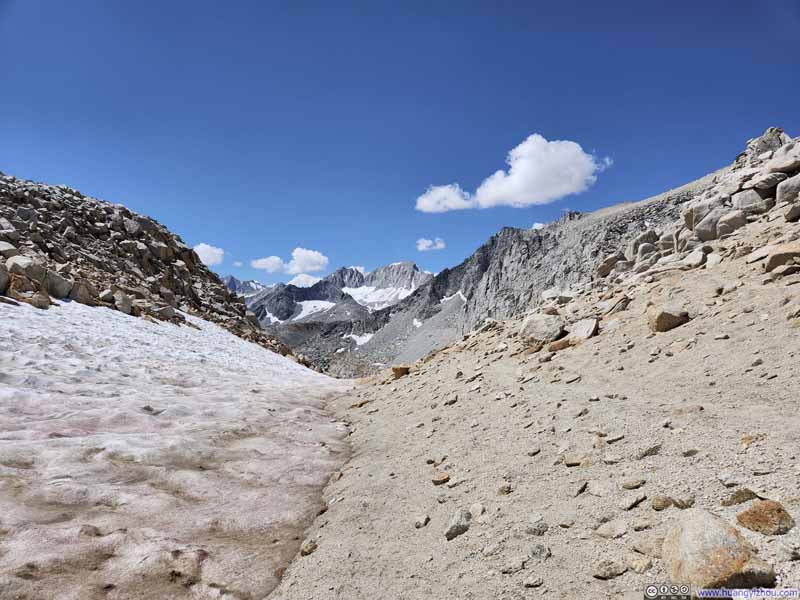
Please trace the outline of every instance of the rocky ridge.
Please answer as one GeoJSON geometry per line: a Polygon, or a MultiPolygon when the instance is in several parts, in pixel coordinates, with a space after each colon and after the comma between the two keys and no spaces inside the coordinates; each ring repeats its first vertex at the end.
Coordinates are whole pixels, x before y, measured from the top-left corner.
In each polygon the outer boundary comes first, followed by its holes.
{"type": "MultiPolygon", "coordinates": [[[[796,197],[798,143],[778,128],[770,128],[762,135],[748,142],[745,150],[729,166],[673,190],[639,202],[622,203],[591,213],[570,213],[539,230],[502,229],[459,266],[441,272],[397,304],[353,322],[320,330],[305,346],[323,349],[324,370],[341,376],[365,375],[391,363],[413,361],[441,346],[452,343],[487,318],[509,319],[553,298],[569,296],[592,287],[599,280],[628,273],[638,274],[681,268],[681,260],[704,261],[703,245],[757,219],[777,205],[789,212],[788,220],[800,218],[800,211],[792,199],[796,197]],[[349,328],[372,336],[366,344],[339,354],[329,354],[335,340],[349,328]]],[[[320,353],[307,351],[313,362],[320,353]]]]}
{"type": "Polygon", "coordinates": [[[800,584],[799,471],[796,466],[797,401],[800,385],[795,374],[800,347],[800,223],[794,216],[800,200],[792,191],[800,171],[800,155],[779,130],[770,130],[698,197],[676,208],[679,221],[641,239],[626,239],[592,265],[597,277],[579,290],[549,291],[516,319],[486,319],[462,338],[415,361],[363,380],[357,393],[333,402],[338,416],[349,421],[353,458],[326,488],[327,510],[306,535],[310,552],[293,563],[273,597],[280,599],[371,598],[379,588],[385,597],[519,598],[641,598],[646,583],[663,582],[710,588],[796,587],[800,584]],[[715,206],[716,236],[703,240],[698,218],[684,220],[709,199],[715,206]],[[745,212],[744,222],[728,232],[718,224],[737,211],[745,212]],[[738,194],[750,189],[767,190],[746,206],[738,194]],[[754,187],[767,179],[773,187],[754,187]]]}
{"type": "Polygon", "coordinates": [[[68,299],[85,304],[118,310],[129,315],[181,323],[185,321],[177,309],[219,324],[238,336],[283,354],[290,350],[276,338],[263,332],[254,316],[248,313],[243,300],[228,290],[219,279],[179,237],[151,218],[137,214],[123,206],[89,197],[70,187],[37,183],[7,175],[0,175],[0,301],[23,302],[42,309],[50,308],[54,300],[68,299]]]}

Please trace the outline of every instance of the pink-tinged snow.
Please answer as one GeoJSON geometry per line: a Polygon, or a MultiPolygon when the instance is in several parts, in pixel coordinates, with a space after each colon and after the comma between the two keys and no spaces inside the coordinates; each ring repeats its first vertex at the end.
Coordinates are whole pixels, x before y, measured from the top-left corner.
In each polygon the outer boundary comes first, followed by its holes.
{"type": "Polygon", "coordinates": [[[276,585],[280,570],[297,550],[304,527],[320,509],[319,490],[345,458],[344,427],[321,410],[326,396],[346,390],[348,385],[313,372],[197,318],[187,317],[199,329],[133,318],[108,309],[65,303],[46,311],[0,304],[0,597],[79,599],[96,598],[262,598],[276,585]]]}

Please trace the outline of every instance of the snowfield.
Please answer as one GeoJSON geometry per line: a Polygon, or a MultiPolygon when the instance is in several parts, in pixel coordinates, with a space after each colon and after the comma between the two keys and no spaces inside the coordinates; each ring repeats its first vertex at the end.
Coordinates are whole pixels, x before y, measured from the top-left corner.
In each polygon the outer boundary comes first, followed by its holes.
{"type": "Polygon", "coordinates": [[[349,295],[360,304],[372,310],[379,310],[395,304],[408,296],[414,292],[416,288],[396,288],[392,287],[384,288],[378,288],[371,286],[363,286],[355,288],[346,287],[341,290],[349,295]]]}
{"type": "Polygon", "coordinates": [[[335,306],[334,302],[319,300],[311,300],[309,301],[304,301],[298,302],[301,308],[301,312],[296,315],[292,320],[297,321],[316,313],[323,312],[335,306]]]}
{"type": "Polygon", "coordinates": [[[110,310],[66,302],[49,310],[0,305],[0,596],[70,599],[263,597],[277,584],[279,572],[298,549],[303,529],[320,509],[319,490],[345,459],[344,427],[321,410],[325,399],[350,385],[315,373],[200,319],[187,317],[195,327],[150,322],[110,310]]]}

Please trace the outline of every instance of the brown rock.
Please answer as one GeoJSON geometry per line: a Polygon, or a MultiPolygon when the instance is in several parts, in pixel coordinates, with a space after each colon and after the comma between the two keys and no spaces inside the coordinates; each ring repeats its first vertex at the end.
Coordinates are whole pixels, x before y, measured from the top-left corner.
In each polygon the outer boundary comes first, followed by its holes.
{"type": "Polygon", "coordinates": [[[678,521],[667,534],[662,547],[664,565],[672,583],[690,585],[696,588],[736,588],[771,587],[775,582],[776,576],[772,567],[756,555],[754,550],[737,530],[721,519],[702,509],[690,509],[682,513],[678,521]]]}
{"type": "Polygon", "coordinates": [[[666,305],[658,307],[654,305],[649,307],[647,312],[649,328],[654,332],[665,332],[684,324],[690,320],[688,312],[680,307],[675,305],[666,305]]]}
{"type": "Polygon", "coordinates": [[[795,526],[795,521],[780,503],[770,500],[761,500],[756,502],[748,509],[737,515],[737,520],[739,524],[751,530],[767,535],[781,535],[786,533],[795,526]]]}
{"type": "Polygon", "coordinates": [[[764,267],[766,272],[771,272],[777,267],[783,265],[800,258],[800,242],[789,242],[791,243],[782,244],[772,247],[764,267]]]}
{"type": "Polygon", "coordinates": [[[446,483],[450,480],[449,474],[445,471],[438,469],[434,469],[432,480],[433,485],[442,485],[446,483]]]}
{"type": "Polygon", "coordinates": [[[84,279],[80,279],[75,282],[70,292],[69,298],[79,303],[91,306],[98,306],[98,293],[92,284],[88,281],[84,279]]]}
{"type": "Polygon", "coordinates": [[[721,501],[722,506],[728,507],[744,503],[754,499],[759,498],[753,491],[747,488],[740,488],[728,497],[721,501]]]}
{"type": "Polygon", "coordinates": [[[409,374],[410,370],[410,366],[399,365],[401,366],[392,366],[392,372],[395,380],[405,376],[409,374]]]}

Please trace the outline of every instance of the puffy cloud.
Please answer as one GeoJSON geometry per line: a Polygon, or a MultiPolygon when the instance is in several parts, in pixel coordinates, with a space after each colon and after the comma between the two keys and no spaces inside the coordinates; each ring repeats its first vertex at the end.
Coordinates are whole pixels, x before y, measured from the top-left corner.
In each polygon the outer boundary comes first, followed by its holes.
{"type": "Polygon", "coordinates": [[[242,261],[235,261],[232,263],[234,267],[242,267],[243,265],[242,261]]]}
{"type": "Polygon", "coordinates": [[[308,274],[302,273],[297,275],[286,283],[300,287],[310,287],[322,279],[308,274]]]}
{"type": "Polygon", "coordinates": [[[204,264],[208,266],[213,266],[222,264],[225,252],[222,248],[215,247],[205,243],[198,243],[193,249],[204,264]]]}
{"type": "Polygon", "coordinates": [[[421,238],[416,241],[416,249],[421,252],[444,249],[446,245],[443,239],[437,237],[433,240],[421,238]]]}
{"type": "Polygon", "coordinates": [[[430,187],[426,192],[417,198],[416,209],[423,212],[437,212],[473,208],[488,208],[496,206],[508,206],[519,208],[550,203],[566,196],[583,192],[596,182],[597,174],[614,164],[610,158],[599,158],[584,151],[578,143],[567,140],[549,141],[539,134],[533,134],[508,153],[506,160],[508,170],[499,170],[485,179],[473,194],[465,191],[457,184],[430,187]]]}
{"type": "MultiPolygon", "coordinates": [[[[312,285],[316,281],[307,282],[310,276],[306,273],[321,271],[327,268],[329,261],[328,257],[317,251],[298,247],[293,250],[290,262],[284,262],[279,256],[270,256],[252,260],[250,264],[253,268],[260,269],[270,273],[284,273],[300,276],[295,279],[301,283],[294,283],[303,288],[312,285]]],[[[294,279],[288,283],[293,283],[294,279]]]]}
{"type": "Polygon", "coordinates": [[[285,266],[281,258],[277,256],[271,256],[252,260],[250,264],[252,268],[264,270],[269,273],[274,273],[283,271],[285,266]]]}
{"type": "Polygon", "coordinates": [[[545,226],[545,224],[540,222],[536,222],[532,225],[531,229],[538,230],[543,229],[545,226]]]}
{"type": "Polygon", "coordinates": [[[321,271],[327,268],[329,261],[328,257],[317,251],[298,247],[293,250],[291,260],[286,266],[286,272],[293,275],[298,274],[321,271]]]}
{"type": "Polygon", "coordinates": [[[417,198],[416,207],[417,211],[433,213],[472,208],[476,207],[470,195],[457,184],[448,184],[450,185],[430,186],[426,192],[417,198]]]}

